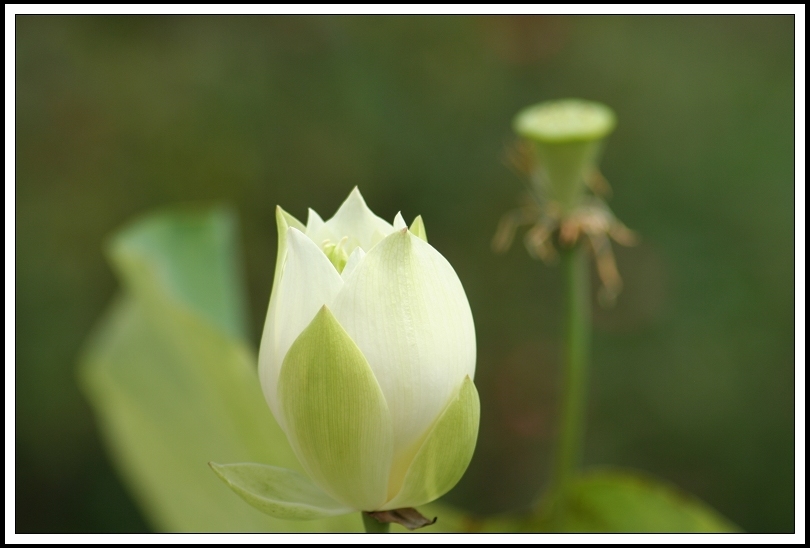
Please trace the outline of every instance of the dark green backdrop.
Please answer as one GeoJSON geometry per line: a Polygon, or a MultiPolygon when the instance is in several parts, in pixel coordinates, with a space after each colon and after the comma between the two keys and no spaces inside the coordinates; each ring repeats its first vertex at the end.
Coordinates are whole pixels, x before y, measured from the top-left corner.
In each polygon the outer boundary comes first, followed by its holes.
{"type": "Polygon", "coordinates": [[[616,109],[620,124],[608,143],[602,169],[614,188],[613,209],[644,238],[640,247],[616,250],[626,289],[615,310],[597,311],[585,462],[642,468],[695,493],[750,532],[794,530],[794,19],[785,17],[24,17],[16,21],[16,531],[140,531],[148,528],[104,455],[91,412],[76,386],[75,359],[88,332],[117,289],[101,253],[103,238],[130,218],[158,206],[226,201],[235,205],[241,217],[243,252],[254,339],[261,331],[275,263],[275,204],[304,219],[309,205],[328,217],[356,184],[373,210],[386,217],[423,215],[431,241],[455,267],[467,291],[476,322],[479,354],[476,382],[482,397],[482,433],[471,470],[447,499],[481,515],[526,506],[546,482],[560,327],[560,272],[530,259],[518,244],[505,256],[493,256],[488,245],[500,215],[517,203],[522,184],[499,162],[515,111],[536,101],[571,96],[601,101],[616,109]]]}

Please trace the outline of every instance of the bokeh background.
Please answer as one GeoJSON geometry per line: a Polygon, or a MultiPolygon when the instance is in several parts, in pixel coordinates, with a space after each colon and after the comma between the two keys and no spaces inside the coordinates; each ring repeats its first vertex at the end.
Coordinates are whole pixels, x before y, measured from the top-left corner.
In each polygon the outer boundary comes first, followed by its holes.
{"type": "Polygon", "coordinates": [[[578,97],[601,101],[615,108],[620,122],[606,149],[602,169],[614,187],[613,211],[644,238],[638,247],[615,249],[626,289],[613,310],[596,309],[585,462],[645,469],[699,496],[749,532],[786,532],[794,529],[794,19],[788,17],[16,17],[16,531],[146,531],[149,527],[107,460],[91,411],[76,384],[76,358],[88,333],[117,290],[117,283],[101,252],[104,238],[129,220],[158,206],[228,202],[238,209],[252,331],[257,345],[272,282],[276,243],[275,204],[304,219],[309,206],[327,217],[357,184],[374,211],[390,219],[401,209],[407,221],[422,213],[431,242],[453,263],[466,289],[476,322],[479,351],[477,383],[482,399],[482,429],[470,472],[446,499],[480,516],[528,506],[546,484],[560,348],[560,271],[530,259],[518,242],[506,256],[493,256],[488,244],[501,215],[518,204],[523,185],[500,161],[505,146],[512,141],[511,118],[523,106],[549,98],[578,97]]]}

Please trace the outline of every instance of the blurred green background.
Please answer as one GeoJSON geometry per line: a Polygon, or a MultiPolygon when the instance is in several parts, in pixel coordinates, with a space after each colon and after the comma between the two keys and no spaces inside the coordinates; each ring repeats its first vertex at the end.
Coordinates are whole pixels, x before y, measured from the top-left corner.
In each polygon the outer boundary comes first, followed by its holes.
{"type": "Polygon", "coordinates": [[[505,144],[512,142],[511,117],[522,107],[541,100],[573,96],[605,102],[617,111],[620,124],[608,143],[601,168],[614,187],[613,211],[644,238],[638,247],[615,250],[626,288],[614,310],[596,309],[585,462],[645,469],[699,496],[749,532],[786,532],[794,529],[794,19],[786,17],[16,17],[16,527],[18,532],[149,530],[104,453],[90,409],[77,388],[74,363],[88,333],[113,296],[118,285],[101,252],[104,237],[135,216],[159,206],[227,202],[238,208],[253,337],[257,345],[272,282],[276,243],[275,204],[304,219],[308,206],[329,217],[356,184],[374,211],[390,220],[400,209],[407,221],[422,213],[431,243],[449,259],[465,286],[476,322],[479,354],[476,382],[482,398],[482,425],[477,452],[467,476],[445,499],[479,515],[526,508],[547,483],[561,325],[559,270],[531,260],[519,243],[505,256],[493,256],[488,245],[501,214],[518,205],[522,184],[500,161],[505,144]]]}

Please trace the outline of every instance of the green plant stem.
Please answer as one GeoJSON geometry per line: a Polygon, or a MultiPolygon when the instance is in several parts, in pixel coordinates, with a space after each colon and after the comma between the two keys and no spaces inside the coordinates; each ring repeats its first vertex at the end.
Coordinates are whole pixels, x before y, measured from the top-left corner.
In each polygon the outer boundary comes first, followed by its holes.
{"type": "Polygon", "coordinates": [[[373,517],[364,512],[361,513],[362,517],[364,526],[366,533],[388,533],[390,528],[390,523],[382,523],[378,521],[373,517]]]}
{"type": "Polygon", "coordinates": [[[565,299],[564,342],[564,361],[562,395],[559,420],[558,438],[554,465],[553,488],[558,499],[565,493],[580,462],[582,441],[584,436],[584,420],[587,390],[587,371],[590,348],[591,324],[589,267],[587,254],[583,245],[579,244],[574,247],[561,250],[561,259],[565,299]]]}

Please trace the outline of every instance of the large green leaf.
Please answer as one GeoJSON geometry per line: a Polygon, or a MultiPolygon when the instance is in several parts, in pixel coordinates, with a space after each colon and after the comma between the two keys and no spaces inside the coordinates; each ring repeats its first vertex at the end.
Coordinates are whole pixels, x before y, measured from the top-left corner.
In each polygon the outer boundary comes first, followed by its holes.
{"type": "Polygon", "coordinates": [[[356,514],[306,522],[278,520],[262,514],[235,495],[209,468],[207,462],[256,462],[302,470],[264,401],[255,369],[256,357],[244,338],[242,296],[234,255],[235,243],[234,218],[225,210],[162,214],[139,220],[110,240],[109,256],[123,283],[125,293],[115,301],[100,322],[80,361],[80,383],[95,411],[100,428],[116,466],[155,529],[169,531],[361,531],[361,520],[356,514]]]}
{"type": "Polygon", "coordinates": [[[222,208],[217,210],[156,213],[136,221],[113,236],[106,246],[107,255],[128,291],[140,299],[172,300],[174,304],[186,307],[232,337],[244,340],[246,336],[245,321],[245,300],[237,254],[236,217],[229,209],[222,208]]]}
{"type": "Polygon", "coordinates": [[[584,473],[575,480],[558,508],[547,506],[541,510],[540,516],[529,521],[527,527],[531,530],[571,532],[738,532],[738,528],[703,502],[673,486],[637,472],[604,469],[584,473]]]}

